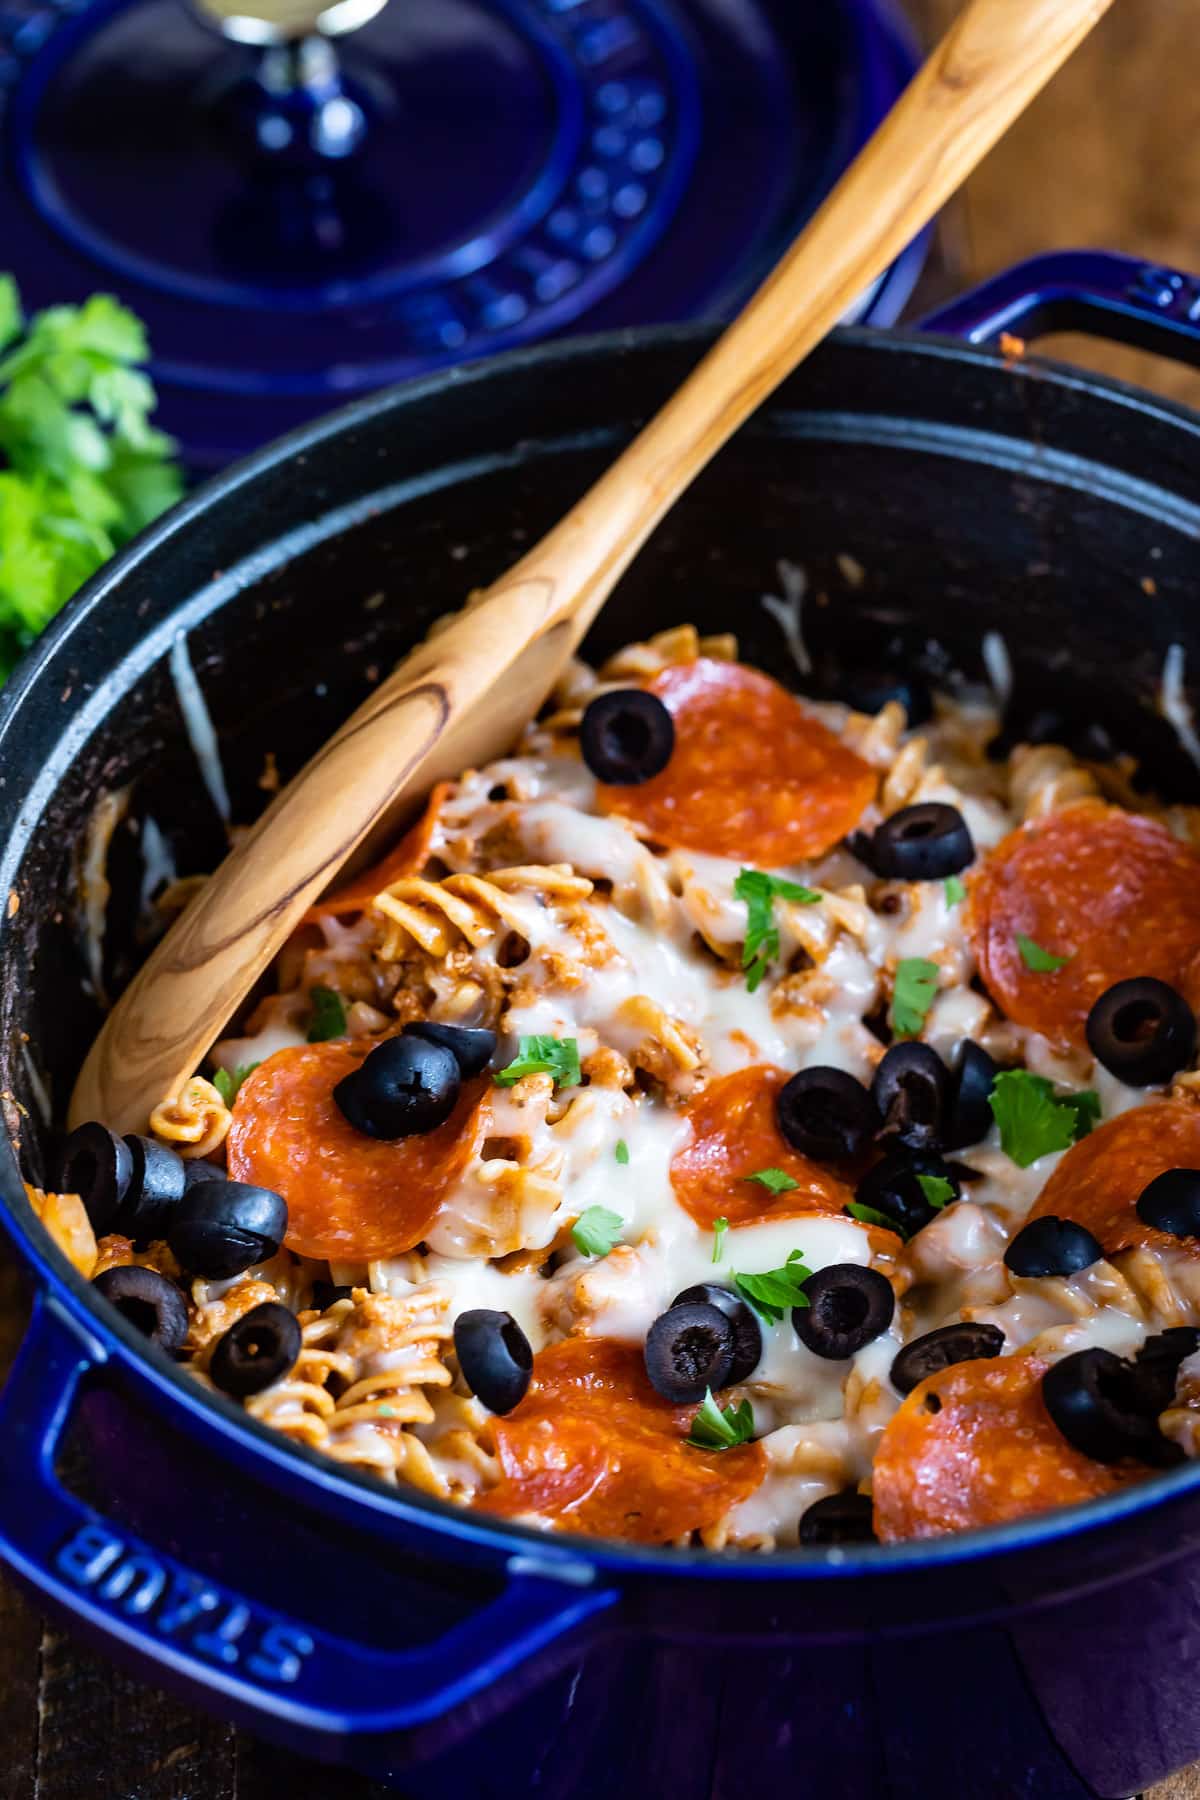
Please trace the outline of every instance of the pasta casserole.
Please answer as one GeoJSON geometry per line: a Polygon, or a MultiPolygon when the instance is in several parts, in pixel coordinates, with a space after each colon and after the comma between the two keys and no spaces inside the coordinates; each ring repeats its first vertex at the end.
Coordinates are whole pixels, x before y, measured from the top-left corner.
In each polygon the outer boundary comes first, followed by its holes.
{"type": "Polygon", "coordinates": [[[1200,1449],[1200,867],[1197,813],[1139,793],[1126,760],[1085,761],[1054,743],[1006,745],[991,701],[886,682],[868,705],[806,699],[738,659],[736,642],[679,627],[570,674],[509,755],[436,787],[419,819],[379,865],[318,903],[277,960],[269,992],[131,1138],[95,1121],[70,1134],[37,1210],[73,1263],[153,1342],[268,1427],[355,1470],[511,1521],[645,1543],[752,1549],[920,1538],[1006,1521],[1113,1492],[1200,1449]]]}

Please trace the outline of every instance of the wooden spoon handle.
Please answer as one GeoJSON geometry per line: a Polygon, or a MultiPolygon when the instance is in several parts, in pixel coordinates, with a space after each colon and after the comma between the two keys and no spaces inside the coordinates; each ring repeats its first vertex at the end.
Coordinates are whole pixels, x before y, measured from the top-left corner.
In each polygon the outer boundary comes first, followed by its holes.
{"type": "Polygon", "coordinates": [[[307,909],[369,834],[438,778],[498,753],[536,708],[639,547],[697,472],[939,209],[1107,9],[1112,0],[974,0],[768,281],[671,400],[595,486],[507,575],[406,659],[275,801],[162,941],[116,1005],[86,1061],[69,1110],[72,1124],[96,1116],[120,1131],[143,1129],[149,1109],[190,1074],[307,909]]]}

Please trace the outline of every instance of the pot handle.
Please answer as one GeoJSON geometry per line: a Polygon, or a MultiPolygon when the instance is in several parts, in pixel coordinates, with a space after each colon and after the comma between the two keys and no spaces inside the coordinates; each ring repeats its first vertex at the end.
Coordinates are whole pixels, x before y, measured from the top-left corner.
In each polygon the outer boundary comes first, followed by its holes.
{"type": "Polygon", "coordinates": [[[367,1648],[278,1613],[189,1569],[186,1565],[133,1536],[64,1488],[55,1470],[56,1456],[82,1379],[105,1363],[105,1350],[44,1291],[35,1298],[33,1319],[0,1397],[0,1438],[7,1454],[0,1489],[0,1556],[37,1597],[120,1646],[151,1683],[173,1676],[220,1696],[222,1709],[253,1727],[268,1719],[295,1749],[328,1753],[332,1734],[401,1732],[440,1717],[612,1604],[616,1592],[586,1584],[587,1564],[571,1563],[576,1580],[550,1578],[551,1559],[540,1559],[536,1575],[510,1568],[502,1590],[438,1639],[405,1648],[367,1648]]]}
{"type": "Polygon", "coordinates": [[[1200,367],[1200,277],[1118,254],[1083,249],[1044,254],[1013,266],[917,322],[919,330],[956,336],[976,345],[994,344],[1004,332],[1030,340],[1059,331],[1085,331],[1200,367]]]}

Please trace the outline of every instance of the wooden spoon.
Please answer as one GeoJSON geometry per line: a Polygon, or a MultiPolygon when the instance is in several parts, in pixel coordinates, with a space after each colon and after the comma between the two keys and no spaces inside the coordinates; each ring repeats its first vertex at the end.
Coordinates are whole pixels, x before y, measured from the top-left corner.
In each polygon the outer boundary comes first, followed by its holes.
{"type": "Polygon", "coordinates": [[[120,1132],[144,1129],[150,1109],[189,1077],[302,916],[371,832],[403,815],[434,781],[501,753],[536,710],[636,552],[695,475],[942,206],[1105,12],[1112,0],[973,0],[768,280],[669,402],[578,504],[507,574],[406,658],[275,800],[160,942],[114,1008],[85,1063],[69,1109],[72,1125],[96,1117],[120,1132]]]}

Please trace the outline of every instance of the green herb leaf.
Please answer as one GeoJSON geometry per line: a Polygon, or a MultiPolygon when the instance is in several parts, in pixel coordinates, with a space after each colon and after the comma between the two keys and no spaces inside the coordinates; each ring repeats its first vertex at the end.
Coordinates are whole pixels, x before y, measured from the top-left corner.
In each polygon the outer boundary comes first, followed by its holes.
{"type": "Polygon", "coordinates": [[[966,897],[966,888],[959,875],[952,875],[945,878],[943,883],[945,899],[948,906],[953,906],[961,903],[966,897]]]}
{"type": "Polygon", "coordinates": [[[1100,1096],[1093,1090],[1081,1090],[1057,1095],[1058,1104],[1073,1111],[1076,1119],[1075,1141],[1088,1135],[1100,1119],[1100,1096]]]}
{"type": "Polygon", "coordinates": [[[614,1153],[616,1162],[621,1165],[628,1165],[630,1158],[630,1153],[627,1143],[622,1139],[617,1142],[614,1153]]]}
{"type": "Polygon", "coordinates": [[[754,1274],[733,1273],[734,1287],[768,1324],[779,1324],[785,1313],[796,1306],[807,1307],[810,1303],[803,1285],[813,1273],[804,1263],[802,1251],[796,1249],[790,1253],[784,1266],[775,1270],[754,1274]]]}
{"type": "Polygon", "coordinates": [[[727,1218],[722,1216],[713,1221],[714,1241],[711,1261],[715,1265],[720,1261],[723,1249],[724,1240],[729,1227],[727,1218]]]}
{"type": "Polygon", "coordinates": [[[733,893],[747,908],[747,929],[742,956],[748,991],[754,992],[760,984],[768,966],[780,953],[779,931],[774,921],[774,902],[778,897],[801,905],[820,902],[820,893],[777,876],[750,868],[742,868],[734,883],[733,893]]]}
{"type": "Polygon", "coordinates": [[[56,307],[24,320],[13,277],[0,274],[0,680],[76,588],[133,535],[180,496],[183,484],[171,441],[148,424],[156,399],[148,378],[134,366],[146,359],[145,333],[136,318],[107,296],[95,296],[80,307],[56,307]]]}
{"type": "Polygon", "coordinates": [[[321,986],[315,986],[310,991],[312,1012],[307,1038],[308,1043],[324,1042],[344,1035],[346,1030],[346,1010],[343,1000],[334,990],[321,986]]]}
{"type": "Polygon", "coordinates": [[[504,1069],[496,1073],[494,1078],[497,1085],[511,1086],[527,1074],[550,1073],[557,1087],[570,1087],[580,1084],[581,1071],[577,1040],[573,1038],[559,1039],[545,1034],[519,1037],[517,1057],[504,1069]]]}
{"type": "Polygon", "coordinates": [[[1043,1156],[1066,1148],[1090,1131],[1099,1116],[1099,1097],[1091,1090],[1058,1095],[1049,1080],[1024,1069],[1003,1072],[996,1077],[989,1102],[1000,1131],[1002,1149],[1019,1167],[1026,1168],[1043,1156]]]}
{"type": "Polygon", "coordinates": [[[1063,956],[1058,955],[1043,948],[1028,936],[1018,933],[1016,937],[1017,946],[1022,959],[1028,969],[1034,972],[1046,973],[1055,971],[1063,967],[1071,960],[1073,953],[1063,956]]]}
{"type": "Polygon", "coordinates": [[[903,1240],[907,1239],[908,1234],[899,1223],[880,1211],[857,1201],[847,1203],[844,1210],[848,1215],[862,1223],[879,1227],[893,1232],[903,1240]]]}
{"type": "Polygon", "coordinates": [[[935,962],[922,958],[905,958],[898,963],[895,975],[891,1014],[892,1029],[898,1036],[913,1036],[919,1033],[932,1004],[938,987],[939,969],[935,962]]]}
{"type": "Polygon", "coordinates": [[[15,279],[10,274],[2,274],[0,278],[0,349],[5,348],[21,331],[23,323],[20,301],[15,279]]]}
{"type": "Polygon", "coordinates": [[[720,1409],[709,1388],[695,1415],[685,1442],[706,1450],[723,1451],[752,1440],[755,1423],[750,1401],[743,1399],[736,1407],[732,1404],[720,1409]]]}
{"type": "Polygon", "coordinates": [[[571,1235],[579,1251],[586,1256],[606,1256],[619,1240],[624,1227],[624,1220],[620,1215],[600,1205],[594,1205],[585,1209],[571,1228],[571,1235]]]}
{"type": "Polygon", "coordinates": [[[938,1211],[955,1198],[955,1190],[953,1184],[944,1177],[918,1174],[917,1179],[927,1203],[938,1211]]]}
{"type": "Polygon", "coordinates": [[[797,1181],[780,1168],[768,1167],[752,1173],[742,1178],[762,1185],[775,1195],[796,1189],[798,1185],[797,1181]]]}
{"type": "Polygon", "coordinates": [[[237,1067],[231,1072],[224,1068],[218,1068],[213,1075],[213,1084],[227,1107],[232,1108],[242,1084],[249,1075],[259,1066],[259,1061],[237,1067]]]}

